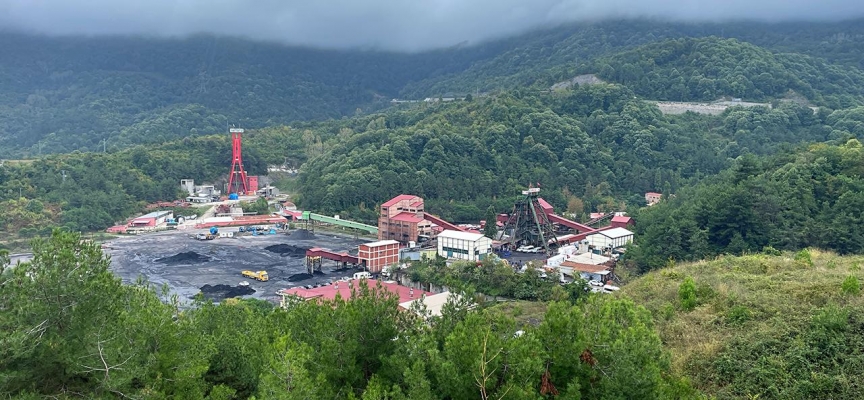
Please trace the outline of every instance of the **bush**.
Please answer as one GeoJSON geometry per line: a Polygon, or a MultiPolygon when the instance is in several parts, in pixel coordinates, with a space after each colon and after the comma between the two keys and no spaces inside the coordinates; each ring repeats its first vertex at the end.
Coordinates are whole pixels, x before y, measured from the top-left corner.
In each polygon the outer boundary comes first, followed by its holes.
{"type": "Polygon", "coordinates": [[[738,305],[729,309],[726,315],[726,319],[727,323],[736,325],[743,323],[751,319],[751,314],[749,310],[746,306],[738,305]]]}
{"type": "Polygon", "coordinates": [[[854,296],[859,294],[861,289],[859,281],[856,276],[850,275],[842,282],[841,287],[842,292],[845,294],[854,296]]]}
{"type": "Polygon", "coordinates": [[[782,253],[778,250],[771,246],[765,246],[762,252],[767,255],[774,256],[780,256],[782,253]]]}
{"type": "Polygon", "coordinates": [[[687,277],[684,281],[679,287],[678,294],[681,306],[683,310],[689,311],[693,309],[697,306],[697,299],[696,292],[697,292],[695,283],[691,277],[687,277]]]}
{"type": "Polygon", "coordinates": [[[807,267],[812,267],[813,265],[811,254],[808,249],[803,249],[797,253],[794,258],[795,261],[807,267]]]}

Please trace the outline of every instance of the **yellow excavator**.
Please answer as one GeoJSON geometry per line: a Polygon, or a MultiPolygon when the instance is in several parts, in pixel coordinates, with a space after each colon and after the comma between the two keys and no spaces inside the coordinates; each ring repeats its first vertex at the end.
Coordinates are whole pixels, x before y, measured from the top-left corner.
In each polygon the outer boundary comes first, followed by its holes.
{"type": "Polygon", "coordinates": [[[260,281],[265,282],[263,281],[268,281],[269,279],[267,271],[255,271],[245,270],[241,272],[242,276],[260,281]]]}

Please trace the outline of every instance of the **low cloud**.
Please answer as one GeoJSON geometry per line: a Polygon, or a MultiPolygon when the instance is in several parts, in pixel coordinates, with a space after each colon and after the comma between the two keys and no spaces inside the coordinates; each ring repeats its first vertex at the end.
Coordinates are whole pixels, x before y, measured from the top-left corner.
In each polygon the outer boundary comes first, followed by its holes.
{"type": "Polygon", "coordinates": [[[0,28],[59,35],[139,34],[161,36],[180,36],[198,33],[211,33],[311,46],[335,48],[370,47],[385,49],[414,51],[511,35],[530,29],[573,21],[629,17],[645,17],[690,21],[717,21],[739,19],[773,21],[806,20],[830,21],[864,16],[864,8],[858,0],[668,0],[664,1],[634,0],[121,0],[0,0],[0,28]]]}

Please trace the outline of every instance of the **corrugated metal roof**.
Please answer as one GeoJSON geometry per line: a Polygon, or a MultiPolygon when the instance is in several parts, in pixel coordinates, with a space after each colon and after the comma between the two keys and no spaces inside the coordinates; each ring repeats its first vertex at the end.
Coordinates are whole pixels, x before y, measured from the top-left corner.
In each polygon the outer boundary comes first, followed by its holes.
{"type": "Polygon", "coordinates": [[[634,233],[624,228],[618,228],[614,228],[597,232],[596,234],[602,235],[612,239],[624,237],[633,235],[634,233]]]}

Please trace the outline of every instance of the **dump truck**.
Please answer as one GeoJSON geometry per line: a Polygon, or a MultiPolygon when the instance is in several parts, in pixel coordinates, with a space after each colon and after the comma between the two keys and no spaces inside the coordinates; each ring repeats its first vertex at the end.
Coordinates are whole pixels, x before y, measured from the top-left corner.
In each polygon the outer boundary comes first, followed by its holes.
{"type": "Polygon", "coordinates": [[[264,282],[269,280],[268,273],[265,271],[255,271],[245,270],[241,272],[242,276],[264,282]]]}

